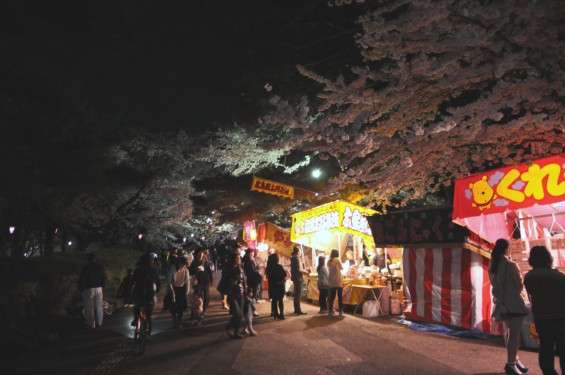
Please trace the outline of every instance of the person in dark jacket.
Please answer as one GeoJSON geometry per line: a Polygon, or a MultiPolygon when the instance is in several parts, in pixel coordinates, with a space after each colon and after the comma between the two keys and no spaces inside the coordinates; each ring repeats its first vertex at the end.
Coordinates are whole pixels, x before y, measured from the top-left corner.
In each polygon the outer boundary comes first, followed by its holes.
{"type": "Polygon", "coordinates": [[[291,279],[293,283],[294,291],[294,315],[302,315],[307,313],[302,311],[300,303],[302,295],[302,283],[304,275],[309,273],[309,271],[303,268],[299,255],[300,251],[297,247],[294,247],[292,251],[291,262],[291,279]]]}
{"type": "Polygon", "coordinates": [[[283,300],[285,292],[285,285],[287,274],[283,267],[279,263],[279,256],[275,253],[268,256],[266,271],[268,282],[268,290],[271,301],[271,309],[274,319],[284,320],[284,302],[283,300]]]}
{"type": "Polygon", "coordinates": [[[565,275],[552,267],[553,261],[551,254],[545,246],[535,246],[531,249],[528,261],[532,269],[524,276],[524,284],[531,303],[535,327],[540,339],[538,361],[540,367],[544,375],[557,375],[554,364],[554,349],[556,347],[562,374],[565,370],[565,275]]]}
{"type": "Polygon", "coordinates": [[[228,289],[228,301],[232,317],[226,328],[228,335],[239,339],[243,338],[240,332],[243,314],[243,310],[244,294],[247,289],[246,277],[242,267],[241,257],[235,253],[232,259],[227,266],[227,273],[226,273],[228,289]],[[230,329],[233,329],[233,336],[230,332],[230,329]]]}
{"type": "Polygon", "coordinates": [[[118,289],[118,297],[123,298],[124,307],[129,307],[133,305],[133,295],[132,291],[133,287],[133,269],[128,269],[126,276],[122,280],[118,289]]]}
{"type": "Polygon", "coordinates": [[[156,301],[156,295],[160,289],[160,281],[156,267],[157,257],[155,253],[148,253],[141,256],[137,263],[137,267],[134,271],[133,275],[134,283],[133,293],[134,297],[134,319],[131,326],[135,326],[140,314],[141,309],[143,308],[145,313],[148,324],[148,333],[151,334],[152,324],[152,313],[154,309],[156,301]]]}
{"type": "Polygon", "coordinates": [[[210,301],[210,286],[213,282],[213,274],[211,270],[209,261],[207,259],[207,255],[205,254],[202,259],[201,264],[196,268],[195,281],[195,289],[197,289],[203,301],[203,308],[202,317],[205,317],[206,311],[210,301]]]}
{"type": "Polygon", "coordinates": [[[83,267],[79,277],[79,288],[81,293],[84,310],[84,321],[86,326],[90,328],[99,327],[102,325],[103,319],[103,307],[102,303],[103,299],[103,289],[106,283],[106,273],[104,267],[96,262],[96,255],[90,252],[87,256],[87,265],[83,267]]]}

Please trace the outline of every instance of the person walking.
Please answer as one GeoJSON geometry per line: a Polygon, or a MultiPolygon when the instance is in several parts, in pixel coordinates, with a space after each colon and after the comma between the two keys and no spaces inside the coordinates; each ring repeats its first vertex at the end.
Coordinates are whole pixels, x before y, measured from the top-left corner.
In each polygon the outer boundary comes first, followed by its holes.
{"type": "Polygon", "coordinates": [[[291,279],[293,283],[294,307],[294,315],[302,315],[307,313],[301,310],[302,284],[304,279],[304,275],[309,273],[309,271],[303,268],[303,266],[299,256],[300,250],[295,246],[292,251],[291,258],[291,279]]]}
{"type": "Polygon", "coordinates": [[[168,291],[172,296],[172,304],[170,309],[173,319],[173,328],[182,328],[182,321],[184,312],[188,306],[188,298],[190,290],[190,275],[187,266],[188,260],[184,257],[180,257],[174,265],[169,270],[168,278],[169,282],[168,287],[168,291]]]}
{"type": "Polygon", "coordinates": [[[253,290],[253,294],[255,299],[257,299],[258,290],[261,282],[261,276],[258,265],[256,261],[257,249],[247,249],[247,250],[242,260],[243,262],[243,268],[245,272],[249,287],[253,290]]]}
{"type": "Polygon", "coordinates": [[[327,267],[325,264],[325,256],[322,255],[318,257],[318,265],[317,269],[318,279],[317,284],[319,292],[319,299],[320,309],[319,313],[324,314],[328,313],[328,307],[327,307],[329,291],[329,272],[327,267]]]}
{"type": "Polygon", "coordinates": [[[268,292],[271,299],[271,309],[274,319],[284,320],[284,305],[285,285],[287,274],[283,267],[279,263],[279,259],[278,254],[274,253],[268,256],[266,271],[268,282],[268,292]]]}
{"type": "Polygon", "coordinates": [[[231,316],[230,322],[226,325],[226,332],[234,338],[240,339],[244,337],[240,334],[240,330],[243,314],[243,304],[244,294],[247,289],[246,277],[242,267],[241,258],[239,254],[232,254],[232,258],[227,267],[227,273],[229,289],[228,290],[228,300],[231,316]],[[230,332],[230,329],[233,329],[233,336],[230,332]]]}
{"type": "Polygon", "coordinates": [[[107,278],[104,267],[97,263],[95,253],[89,253],[87,256],[87,264],[82,268],[78,281],[84,309],[84,324],[89,328],[93,328],[102,326],[103,320],[103,288],[105,287],[107,278]]]}
{"type": "Polygon", "coordinates": [[[341,272],[343,268],[342,262],[339,257],[339,251],[336,249],[332,249],[330,256],[330,259],[328,263],[328,272],[329,294],[329,298],[328,315],[332,316],[336,314],[333,309],[333,304],[337,293],[338,300],[339,314],[341,317],[343,314],[343,276],[341,272]]]}
{"type": "Polygon", "coordinates": [[[198,289],[201,296],[203,300],[203,316],[205,316],[210,300],[210,287],[213,283],[213,273],[210,267],[207,254],[206,253],[202,256],[200,265],[196,268],[196,272],[194,280],[195,285],[195,289],[198,289]]]}
{"type": "Polygon", "coordinates": [[[244,298],[243,309],[243,313],[245,317],[245,327],[243,331],[244,335],[257,336],[257,332],[253,328],[253,318],[255,310],[254,305],[255,297],[255,293],[252,288],[248,288],[248,289],[244,298]]]}
{"type": "Polygon", "coordinates": [[[202,324],[203,318],[204,320],[203,307],[204,304],[200,289],[194,288],[192,301],[191,302],[191,309],[190,320],[192,325],[198,325],[202,324]]]}
{"type": "Polygon", "coordinates": [[[504,339],[507,351],[507,360],[504,370],[507,375],[523,374],[529,370],[521,362],[518,355],[518,350],[520,343],[520,337],[524,319],[529,312],[521,295],[523,289],[523,285],[518,266],[508,258],[507,254],[509,246],[509,242],[504,239],[497,239],[491,255],[491,261],[488,272],[492,288],[493,301],[494,305],[493,314],[493,319],[502,321],[504,330],[504,339]]]}
{"type": "Polygon", "coordinates": [[[530,300],[536,329],[540,341],[539,346],[538,363],[544,375],[557,375],[554,364],[554,348],[556,348],[562,374],[565,372],[565,275],[552,267],[553,261],[551,254],[545,246],[535,246],[531,249],[528,261],[532,269],[524,276],[524,285],[530,300]]]}

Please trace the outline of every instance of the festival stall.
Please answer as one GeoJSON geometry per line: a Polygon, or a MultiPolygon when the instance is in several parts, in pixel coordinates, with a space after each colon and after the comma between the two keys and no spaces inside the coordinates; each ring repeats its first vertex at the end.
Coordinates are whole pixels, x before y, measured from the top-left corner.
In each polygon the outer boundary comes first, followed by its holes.
{"type": "Polygon", "coordinates": [[[400,248],[402,253],[403,298],[405,302],[404,311],[407,319],[435,322],[450,326],[479,330],[488,333],[497,333],[499,328],[492,325],[490,316],[491,304],[488,271],[489,259],[484,255],[488,254],[487,243],[476,238],[463,228],[453,223],[451,219],[452,210],[449,208],[412,210],[373,216],[369,218],[376,246],[395,246],[400,248]]]}
{"type": "MultiPolygon", "coordinates": [[[[523,273],[527,272],[530,268],[527,262],[530,250],[533,246],[540,245],[546,246],[553,256],[553,266],[564,272],[565,268],[565,154],[561,154],[532,161],[533,162],[487,171],[457,180],[455,186],[453,221],[467,228],[474,233],[492,243],[501,238],[508,239],[510,243],[510,256],[518,265],[523,273]]],[[[524,347],[537,348],[535,329],[529,317],[523,333],[524,347]]]]}
{"type": "Polygon", "coordinates": [[[565,154],[534,160],[531,164],[522,164],[488,171],[457,180],[455,186],[453,221],[458,224],[464,226],[481,237],[493,243],[499,238],[511,239],[513,254],[524,272],[530,269],[524,261],[528,257],[530,247],[537,245],[545,245],[552,253],[555,267],[565,267],[565,154]]]}
{"type": "MultiPolygon", "coordinates": [[[[358,305],[369,291],[359,286],[367,285],[367,279],[364,268],[361,263],[364,249],[375,250],[372,234],[367,222],[367,215],[374,215],[376,211],[344,201],[340,200],[325,204],[292,215],[291,241],[299,245],[303,250],[306,245],[311,249],[310,256],[311,270],[315,271],[318,255],[324,255],[328,261],[332,249],[338,250],[345,267],[343,272],[345,277],[343,293],[343,300],[345,304],[358,305]]],[[[317,285],[317,274],[313,271],[305,281],[306,286],[304,290],[308,299],[318,300],[319,296],[317,285]]],[[[306,263],[304,254],[302,252],[303,260],[306,263]]]]}

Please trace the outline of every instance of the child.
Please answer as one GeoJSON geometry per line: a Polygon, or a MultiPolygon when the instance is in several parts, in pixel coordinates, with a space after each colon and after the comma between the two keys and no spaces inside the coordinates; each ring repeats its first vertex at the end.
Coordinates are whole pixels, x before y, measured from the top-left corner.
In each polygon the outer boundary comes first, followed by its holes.
{"type": "Polygon", "coordinates": [[[246,296],[244,297],[243,312],[246,321],[245,326],[243,333],[246,335],[257,336],[257,332],[253,330],[252,324],[253,320],[254,312],[255,308],[254,307],[254,292],[252,288],[248,288],[246,296]]]}
{"type": "Polygon", "coordinates": [[[191,322],[196,319],[196,321],[193,325],[199,325],[202,323],[203,317],[202,312],[203,314],[203,300],[201,296],[201,293],[199,288],[195,287],[194,289],[193,296],[191,304],[191,314],[190,318],[191,322]]]}

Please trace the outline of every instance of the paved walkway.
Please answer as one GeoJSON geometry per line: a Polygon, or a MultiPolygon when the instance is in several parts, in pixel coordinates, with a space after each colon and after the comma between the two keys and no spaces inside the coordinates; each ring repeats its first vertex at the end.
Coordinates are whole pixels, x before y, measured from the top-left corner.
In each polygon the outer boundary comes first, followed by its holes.
{"type": "MultiPolygon", "coordinates": [[[[331,317],[317,314],[318,307],[303,302],[303,309],[308,315],[292,316],[292,299],[285,300],[286,320],[276,321],[269,317],[270,303],[256,304],[261,315],[254,322],[258,336],[239,340],[228,337],[224,329],[229,317],[227,310],[222,309],[219,297],[213,287],[212,300],[207,318],[202,326],[185,326],[181,329],[173,329],[170,314],[157,310],[153,336],[144,355],[139,356],[134,353],[131,337],[131,308],[119,310],[111,317],[106,319],[102,328],[83,331],[55,343],[51,346],[12,361],[2,366],[2,374],[239,374],[251,375],[310,374],[502,374],[505,360],[505,350],[498,340],[491,342],[475,339],[461,339],[438,334],[414,331],[393,321],[392,316],[367,319],[349,314],[342,317],[331,317]]],[[[542,373],[537,369],[537,353],[524,351],[521,355],[533,375],[542,373]]]]}

